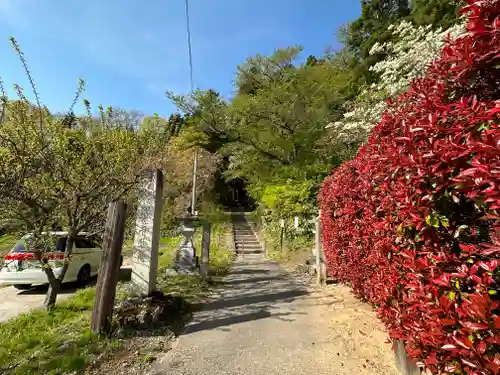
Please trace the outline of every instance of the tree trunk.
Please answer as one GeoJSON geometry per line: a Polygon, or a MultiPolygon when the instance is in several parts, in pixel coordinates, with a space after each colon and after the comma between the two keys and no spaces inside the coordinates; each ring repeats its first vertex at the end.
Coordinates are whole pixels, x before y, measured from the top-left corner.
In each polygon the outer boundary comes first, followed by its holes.
{"type": "Polygon", "coordinates": [[[72,252],[74,241],[75,236],[71,234],[71,231],[68,237],[65,251],[64,262],[61,272],[56,279],[55,275],[51,267],[47,264],[48,268],[44,269],[46,274],[49,282],[49,287],[46,294],[44,301],[44,307],[46,310],[50,310],[54,308],[61,285],[67,271],[69,264],[69,258],[72,252]]]}
{"type": "Polygon", "coordinates": [[[56,302],[57,296],[60,290],[61,282],[59,279],[54,279],[53,281],[49,283],[49,287],[46,294],[44,301],[44,307],[46,310],[50,310],[54,308],[56,302]]]}
{"type": "Polygon", "coordinates": [[[72,253],[74,245],[76,234],[75,234],[71,231],[70,230],[68,237],[65,252],[64,259],[64,263],[61,272],[58,277],[57,279],[62,283],[63,280],[66,274],[67,270],[69,266],[70,257],[72,253]]]}

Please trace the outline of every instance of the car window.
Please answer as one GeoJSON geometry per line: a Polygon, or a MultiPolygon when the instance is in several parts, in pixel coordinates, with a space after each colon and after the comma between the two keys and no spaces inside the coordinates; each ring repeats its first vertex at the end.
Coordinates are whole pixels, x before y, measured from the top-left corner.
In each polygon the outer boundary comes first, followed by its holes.
{"type": "Polygon", "coordinates": [[[67,238],[68,237],[59,237],[56,239],[56,243],[55,245],[56,251],[59,251],[64,252],[66,248],[67,238]]]}
{"type": "MultiPolygon", "coordinates": [[[[54,243],[52,239],[48,239],[44,246],[46,251],[50,251],[55,248],[57,252],[58,251],[65,251],[66,243],[66,237],[58,237],[54,243]]],[[[29,243],[31,237],[24,237],[19,240],[13,248],[12,248],[10,252],[25,252],[34,251],[29,247],[33,245],[29,243]]]]}
{"type": "Polygon", "coordinates": [[[24,252],[26,251],[25,244],[23,239],[20,239],[12,249],[11,252],[24,252]]]}
{"type": "Polygon", "coordinates": [[[78,238],[75,240],[75,244],[76,248],[80,248],[89,249],[94,247],[91,241],[88,240],[83,238],[78,238]]]}

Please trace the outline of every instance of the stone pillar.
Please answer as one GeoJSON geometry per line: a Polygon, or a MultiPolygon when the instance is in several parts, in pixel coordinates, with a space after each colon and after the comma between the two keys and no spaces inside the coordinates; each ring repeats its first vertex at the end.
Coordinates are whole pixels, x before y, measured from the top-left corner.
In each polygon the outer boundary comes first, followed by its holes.
{"type": "Polygon", "coordinates": [[[404,342],[400,340],[396,340],[394,350],[395,350],[396,364],[399,371],[404,375],[421,375],[421,369],[417,366],[415,362],[409,358],[405,348],[404,342]]]}
{"type": "Polygon", "coordinates": [[[147,172],[139,192],[135,234],[134,239],[132,275],[131,279],[134,287],[139,293],[148,294],[152,293],[156,287],[156,282],[158,262],[158,254],[163,206],[163,173],[159,170],[153,170],[147,172]]]}
{"type": "Polygon", "coordinates": [[[322,245],[321,226],[320,219],[321,215],[321,211],[320,211],[317,219],[315,225],[315,250],[316,264],[317,280],[317,284],[322,285],[326,283],[326,266],[324,260],[322,245]]]}

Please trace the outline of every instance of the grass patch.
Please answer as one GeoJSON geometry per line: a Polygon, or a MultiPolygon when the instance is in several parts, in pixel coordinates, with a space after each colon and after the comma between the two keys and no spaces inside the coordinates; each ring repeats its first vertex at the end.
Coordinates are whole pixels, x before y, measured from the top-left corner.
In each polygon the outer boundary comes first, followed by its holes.
{"type": "Polygon", "coordinates": [[[231,229],[227,223],[222,223],[213,225],[212,232],[212,236],[210,249],[209,268],[214,276],[225,276],[229,271],[235,255],[231,249],[231,247],[227,242],[231,229]]]}
{"type": "Polygon", "coordinates": [[[159,255],[158,262],[158,268],[161,269],[171,267],[173,263],[175,257],[176,251],[181,243],[183,236],[174,236],[172,237],[164,237],[160,239],[159,255]]]}
{"type": "Polygon", "coordinates": [[[179,275],[175,276],[168,276],[159,281],[159,286],[164,293],[175,296],[182,296],[189,302],[196,302],[200,298],[206,295],[208,291],[209,284],[197,276],[179,275]]]}
{"type": "Polygon", "coordinates": [[[90,323],[92,304],[96,289],[92,287],[79,291],[68,300],[59,304],[51,311],[39,311],[23,314],[7,322],[0,324],[0,370],[10,370],[9,374],[14,375],[49,374],[53,375],[62,374],[84,368],[95,353],[100,353],[118,346],[118,342],[113,340],[103,340],[90,332],[90,323]]]}

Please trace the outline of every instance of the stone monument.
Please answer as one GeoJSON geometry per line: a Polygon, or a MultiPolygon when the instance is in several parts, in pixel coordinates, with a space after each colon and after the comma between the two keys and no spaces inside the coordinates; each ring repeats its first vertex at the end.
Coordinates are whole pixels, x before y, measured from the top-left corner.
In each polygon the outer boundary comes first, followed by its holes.
{"type": "Polygon", "coordinates": [[[141,185],[138,196],[138,204],[133,251],[133,260],[131,281],[134,289],[138,292],[144,294],[151,294],[156,288],[156,284],[158,261],[158,255],[163,206],[163,173],[159,170],[146,171],[144,180],[141,185]]]}

